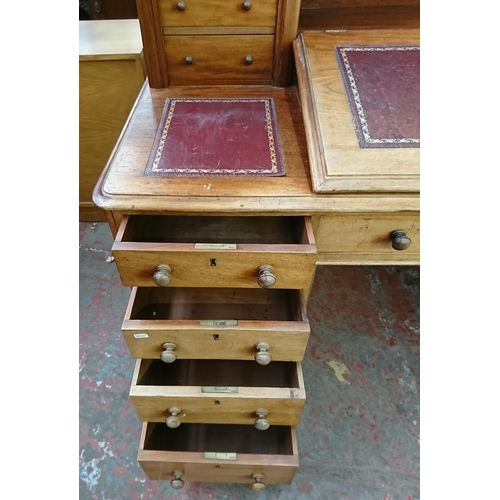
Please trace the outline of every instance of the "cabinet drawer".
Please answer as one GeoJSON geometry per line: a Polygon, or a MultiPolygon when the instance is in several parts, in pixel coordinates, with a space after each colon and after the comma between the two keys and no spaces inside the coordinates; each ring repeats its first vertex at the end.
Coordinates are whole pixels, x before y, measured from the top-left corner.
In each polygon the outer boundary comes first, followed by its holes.
{"type": "Polygon", "coordinates": [[[132,358],[163,359],[167,362],[172,362],[176,359],[230,359],[253,360],[258,352],[257,344],[267,343],[268,358],[277,361],[301,361],[304,355],[310,333],[310,326],[307,316],[304,297],[302,290],[182,288],[133,288],[122,326],[122,331],[132,358]],[[165,355],[164,344],[168,344],[169,354],[165,355]]]}
{"type": "Polygon", "coordinates": [[[248,361],[195,360],[180,360],[172,364],[166,364],[159,360],[137,360],[130,391],[130,398],[140,419],[149,422],[162,422],[168,426],[176,427],[190,423],[205,423],[254,425],[261,430],[268,431],[273,425],[294,425],[298,424],[305,401],[304,381],[300,362],[274,362],[264,366],[248,361]]]}
{"type": "Polygon", "coordinates": [[[176,0],[159,0],[158,5],[162,27],[239,27],[274,26],[276,22],[277,0],[252,0],[246,3],[242,0],[184,0],[180,2],[176,0]]]}
{"type": "MultiPolygon", "coordinates": [[[[419,263],[420,241],[419,213],[409,213],[407,214],[378,214],[330,216],[322,216],[316,232],[318,249],[318,264],[327,263],[350,264],[410,264],[415,265],[419,263]],[[392,247],[391,233],[396,230],[402,230],[411,241],[405,250],[397,250],[392,247]]],[[[408,244],[408,240],[403,240],[403,244],[408,244]]]]}
{"type": "MultiPolygon", "coordinates": [[[[250,426],[215,424],[186,424],[172,430],[163,424],[144,423],[139,447],[138,460],[149,479],[154,480],[172,480],[177,476],[183,481],[234,483],[249,483],[255,491],[260,491],[263,486],[273,484],[290,484],[298,470],[299,462],[295,427],[275,426],[270,428],[264,433],[250,426]]],[[[182,487],[182,482],[171,485],[177,488],[182,487]]]]}
{"type": "Polygon", "coordinates": [[[239,83],[254,84],[270,84],[272,80],[272,74],[274,43],[274,36],[270,35],[219,35],[215,36],[165,36],[164,40],[170,85],[201,84],[206,85],[239,83]]]}
{"type": "Polygon", "coordinates": [[[147,216],[137,215],[123,217],[112,251],[124,286],[220,287],[226,288],[237,287],[259,288],[259,286],[286,289],[308,289],[314,276],[316,249],[310,218],[306,217],[277,217],[147,216]]]}

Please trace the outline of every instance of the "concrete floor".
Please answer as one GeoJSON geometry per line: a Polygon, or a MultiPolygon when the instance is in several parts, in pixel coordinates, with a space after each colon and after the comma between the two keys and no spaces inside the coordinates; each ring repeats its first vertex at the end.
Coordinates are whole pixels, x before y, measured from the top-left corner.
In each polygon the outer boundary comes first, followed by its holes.
{"type": "Polygon", "coordinates": [[[247,484],[187,483],[182,490],[173,490],[169,482],[149,481],[136,461],[141,424],[128,398],[128,394],[134,363],[122,338],[120,328],[131,289],[122,286],[115,264],[109,260],[112,236],[106,223],[80,223],[80,500],[235,499],[416,500],[420,498],[420,397],[419,390],[420,362],[419,317],[420,267],[366,266],[325,266],[318,268],[308,308],[312,332],[303,364],[307,400],[297,432],[300,467],[291,486],[268,486],[263,493],[254,493],[247,484]]]}

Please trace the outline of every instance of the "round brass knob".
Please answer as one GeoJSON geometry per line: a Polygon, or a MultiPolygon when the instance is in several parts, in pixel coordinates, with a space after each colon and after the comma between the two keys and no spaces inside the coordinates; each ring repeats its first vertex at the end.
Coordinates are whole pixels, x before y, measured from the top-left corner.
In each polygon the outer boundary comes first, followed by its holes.
{"type": "Polygon", "coordinates": [[[184,475],[183,471],[178,470],[174,470],[173,473],[174,477],[175,478],[170,481],[171,486],[175,489],[180,489],[185,485],[184,481],[180,478],[184,475]]]}
{"type": "Polygon", "coordinates": [[[259,430],[266,430],[270,427],[270,423],[269,422],[265,417],[267,416],[268,412],[266,409],[260,408],[256,410],[255,409],[255,413],[258,417],[254,422],[254,426],[259,430]]]}
{"type": "Polygon", "coordinates": [[[401,230],[395,230],[390,233],[390,238],[392,242],[392,248],[396,250],[402,251],[408,249],[411,244],[411,239],[406,235],[405,231],[401,230]]]}
{"type": "Polygon", "coordinates": [[[169,285],[171,281],[171,268],[167,265],[161,264],[157,266],[157,270],[153,276],[153,280],[156,285],[162,287],[169,285]]]}
{"type": "Polygon", "coordinates": [[[174,362],[177,358],[177,357],[174,351],[177,347],[177,345],[173,343],[164,343],[162,346],[164,350],[161,354],[160,357],[161,360],[166,363],[170,363],[174,362]]]}
{"type": "Polygon", "coordinates": [[[250,65],[251,65],[253,61],[253,57],[250,55],[246,55],[245,60],[244,59],[245,63],[245,64],[250,65]]]}
{"type": "Polygon", "coordinates": [[[181,425],[181,421],[179,417],[177,416],[180,412],[181,410],[175,407],[173,407],[168,409],[168,414],[169,412],[170,416],[166,418],[165,422],[168,427],[171,428],[176,428],[180,426],[181,425]]]}
{"type": "Polygon", "coordinates": [[[245,11],[249,11],[251,9],[252,5],[250,1],[249,0],[245,0],[243,3],[243,8],[245,11]]]}
{"type": "Polygon", "coordinates": [[[270,288],[274,286],[276,282],[276,277],[274,274],[274,270],[272,266],[268,265],[263,265],[258,268],[258,277],[257,281],[259,286],[263,288],[270,288]]]}
{"type": "Polygon", "coordinates": [[[255,480],[255,481],[252,485],[252,490],[256,492],[260,492],[265,490],[265,484],[261,482],[264,476],[263,474],[255,474],[252,476],[255,480]]]}
{"type": "Polygon", "coordinates": [[[179,11],[184,11],[186,9],[186,5],[185,2],[181,1],[180,0],[177,4],[177,7],[179,11]]]}
{"type": "Polygon", "coordinates": [[[261,365],[266,365],[270,363],[272,359],[272,358],[268,350],[270,347],[268,343],[264,342],[259,342],[255,347],[260,351],[255,354],[254,358],[257,363],[261,365]]]}
{"type": "Polygon", "coordinates": [[[193,57],[190,55],[189,55],[185,57],[185,64],[187,65],[191,65],[193,62],[193,57]]]}

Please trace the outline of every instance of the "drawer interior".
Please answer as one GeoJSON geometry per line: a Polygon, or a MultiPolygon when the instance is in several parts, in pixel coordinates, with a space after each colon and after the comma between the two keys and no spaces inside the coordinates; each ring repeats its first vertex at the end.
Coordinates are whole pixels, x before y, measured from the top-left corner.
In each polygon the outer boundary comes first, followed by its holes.
{"type": "Polygon", "coordinates": [[[218,424],[183,424],[175,429],[170,429],[163,423],[159,424],[149,423],[143,450],[202,452],[239,453],[252,454],[293,455],[293,448],[291,428],[287,426],[272,426],[264,432],[258,430],[253,426],[218,424]]]}
{"type": "Polygon", "coordinates": [[[203,360],[179,359],[169,365],[159,359],[153,360],[142,360],[141,367],[136,385],[157,386],[221,386],[299,388],[296,362],[286,362],[274,361],[266,365],[259,365],[253,361],[239,360],[217,360],[213,359],[203,360]]]}
{"type": "Polygon", "coordinates": [[[136,297],[131,312],[130,319],[135,320],[222,320],[289,321],[303,321],[299,299],[299,291],[284,289],[236,289],[145,287],[138,287],[136,297]]]}
{"type": "Polygon", "coordinates": [[[129,219],[122,238],[123,242],[181,243],[204,243],[289,244],[306,244],[305,235],[304,218],[299,216],[277,217],[271,216],[267,217],[195,216],[173,216],[131,215],[129,219]]]}

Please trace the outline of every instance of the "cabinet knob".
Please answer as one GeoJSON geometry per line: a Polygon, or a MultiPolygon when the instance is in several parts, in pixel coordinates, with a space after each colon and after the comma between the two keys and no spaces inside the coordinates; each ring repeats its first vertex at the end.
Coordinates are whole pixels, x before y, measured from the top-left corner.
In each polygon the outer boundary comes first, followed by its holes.
{"type": "Polygon", "coordinates": [[[260,408],[256,410],[255,411],[255,415],[256,414],[258,418],[254,421],[254,426],[259,430],[264,431],[262,430],[267,430],[270,426],[270,425],[269,421],[265,418],[267,416],[268,412],[266,409],[260,408]]]}
{"type": "Polygon", "coordinates": [[[174,475],[174,480],[173,478],[170,482],[171,486],[175,489],[180,489],[185,485],[184,481],[180,478],[184,475],[183,471],[179,470],[175,470],[171,473],[174,475]]]}
{"type": "Polygon", "coordinates": [[[245,64],[250,65],[251,65],[253,61],[253,57],[250,55],[246,55],[245,60],[244,59],[245,64]]]}
{"type": "Polygon", "coordinates": [[[268,351],[270,347],[268,343],[264,342],[260,342],[255,346],[258,351],[255,355],[254,358],[257,363],[261,365],[265,365],[269,364],[272,360],[272,358],[269,352],[268,351]]]}
{"type": "Polygon", "coordinates": [[[167,265],[161,264],[157,266],[157,270],[153,276],[153,280],[156,285],[160,287],[164,287],[169,285],[171,281],[171,268],[167,265]]]}
{"type": "Polygon", "coordinates": [[[184,11],[186,8],[186,3],[182,1],[179,1],[177,4],[177,9],[180,11],[184,11]]]}
{"type": "Polygon", "coordinates": [[[265,484],[261,482],[264,476],[263,474],[253,474],[254,483],[252,483],[252,490],[256,492],[260,492],[265,490],[265,484]]]}
{"type": "Polygon", "coordinates": [[[180,412],[181,410],[175,407],[173,407],[168,409],[168,414],[169,412],[170,416],[166,418],[165,422],[168,427],[171,428],[176,428],[180,426],[181,425],[181,421],[179,417],[177,416],[180,412]]]}
{"type": "Polygon", "coordinates": [[[263,288],[270,288],[274,286],[276,282],[276,277],[274,274],[274,270],[272,266],[268,265],[263,265],[258,268],[258,277],[257,281],[259,286],[263,288]]]}
{"type": "Polygon", "coordinates": [[[249,0],[245,0],[242,5],[243,5],[243,9],[246,11],[249,11],[251,9],[252,5],[250,1],[249,0]]]}
{"type": "Polygon", "coordinates": [[[177,357],[174,351],[177,347],[177,345],[173,343],[164,343],[162,346],[164,350],[161,354],[160,357],[161,360],[166,363],[170,363],[174,362],[177,358],[177,357]]]}
{"type": "Polygon", "coordinates": [[[408,249],[411,244],[411,239],[406,235],[405,231],[401,230],[395,230],[390,233],[390,238],[392,242],[392,248],[396,250],[402,251],[408,249]]]}
{"type": "Polygon", "coordinates": [[[190,55],[189,55],[185,57],[185,64],[187,65],[191,65],[193,62],[193,57],[190,55]]]}

